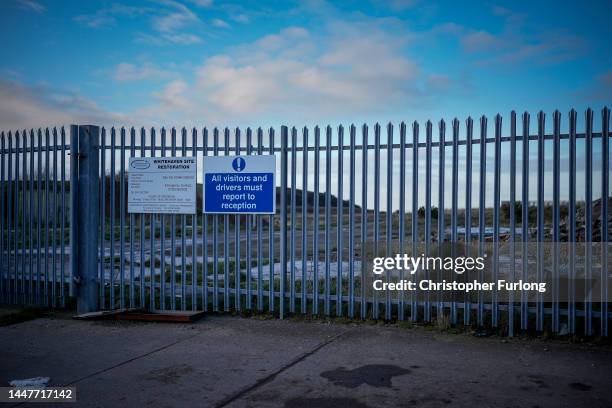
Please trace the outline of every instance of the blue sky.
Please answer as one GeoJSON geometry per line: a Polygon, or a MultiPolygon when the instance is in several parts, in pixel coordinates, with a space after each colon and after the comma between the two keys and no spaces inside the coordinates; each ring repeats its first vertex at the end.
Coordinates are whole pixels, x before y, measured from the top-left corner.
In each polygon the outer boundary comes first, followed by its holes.
{"type": "Polygon", "coordinates": [[[0,129],[75,123],[130,125],[264,126],[354,123],[451,118],[529,110],[534,118],[537,110],[566,112],[573,107],[582,112],[589,105],[598,111],[611,101],[612,90],[612,54],[610,50],[610,2],[451,2],[430,2],[415,0],[325,2],[321,0],[235,2],[219,0],[87,1],[4,0],[0,4],[0,129]]]}

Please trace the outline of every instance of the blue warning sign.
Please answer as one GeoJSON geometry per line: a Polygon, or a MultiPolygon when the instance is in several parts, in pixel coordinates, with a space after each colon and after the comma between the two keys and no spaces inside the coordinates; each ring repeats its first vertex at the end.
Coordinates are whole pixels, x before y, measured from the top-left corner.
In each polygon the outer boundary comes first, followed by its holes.
{"type": "Polygon", "coordinates": [[[276,166],[275,155],[260,155],[258,156],[205,156],[203,163],[204,198],[203,205],[205,213],[234,214],[275,214],[275,174],[276,166]]]}

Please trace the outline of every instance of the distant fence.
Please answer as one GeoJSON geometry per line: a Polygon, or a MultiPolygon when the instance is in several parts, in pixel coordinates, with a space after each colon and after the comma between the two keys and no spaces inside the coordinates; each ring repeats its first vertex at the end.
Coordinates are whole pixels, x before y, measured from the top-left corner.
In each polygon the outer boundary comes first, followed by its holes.
{"type": "Polygon", "coordinates": [[[282,317],[295,313],[366,319],[405,320],[499,327],[511,335],[519,330],[549,330],[556,333],[608,334],[609,236],[612,224],[609,212],[609,110],[605,107],[600,115],[601,131],[593,131],[594,111],[586,110],[584,132],[577,132],[578,113],[570,111],[567,132],[562,132],[561,113],[552,114],[552,132],[546,132],[545,114],[538,113],[534,133],[530,128],[530,114],[510,114],[508,133],[502,134],[502,116],[496,116],[491,126],[483,116],[475,133],[474,120],[439,122],[435,133],[431,122],[398,125],[302,129],[201,129],[100,129],[94,126],[71,126],[69,145],[63,129],[1,133],[0,215],[0,293],[2,302],[62,306],[71,294],[77,294],[83,310],[143,307],[166,310],[250,310],[275,313],[282,317]],[[242,155],[277,154],[277,213],[273,215],[208,215],[201,212],[201,185],[198,185],[198,211],[196,215],[127,214],[127,163],[130,156],[197,156],[199,165],[210,155],[242,155]],[[549,279],[553,286],[552,298],[544,300],[497,296],[446,300],[438,292],[427,297],[372,291],[372,256],[431,253],[442,244],[466,243],[482,254],[491,248],[493,277],[530,277],[533,262],[537,278],[549,279]],[[599,280],[597,301],[574,282],[590,282],[595,276],[599,280]],[[527,243],[538,245],[533,261],[528,255],[527,243]],[[545,242],[553,247],[550,264],[545,259],[545,242]],[[594,253],[591,243],[604,243],[594,253]]]}

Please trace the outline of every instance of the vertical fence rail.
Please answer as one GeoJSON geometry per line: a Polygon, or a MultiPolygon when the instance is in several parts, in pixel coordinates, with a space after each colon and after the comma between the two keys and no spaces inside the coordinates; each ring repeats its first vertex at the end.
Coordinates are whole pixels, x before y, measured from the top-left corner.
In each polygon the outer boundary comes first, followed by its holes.
{"type": "Polygon", "coordinates": [[[552,236],[553,244],[553,261],[552,265],[553,283],[552,324],[552,328],[553,332],[558,333],[560,328],[559,319],[559,281],[560,277],[559,268],[560,261],[559,257],[560,227],[561,220],[560,211],[560,180],[561,176],[560,163],[560,136],[561,116],[559,111],[555,111],[553,115],[553,211],[552,218],[553,232],[552,236]]]}
{"type": "MultiPolygon", "coordinates": [[[[12,215],[12,158],[13,154],[12,143],[12,134],[9,130],[8,137],[8,155],[7,176],[8,180],[7,185],[7,229],[6,233],[7,237],[7,255],[6,278],[6,298],[7,304],[11,302],[13,292],[11,289],[11,281],[12,251],[11,238],[13,216],[12,215]]],[[[39,214],[38,221],[42,220],[39,214]]],[[[42,189],[38,190],[42,192],[42,189]]],[[[40,244],[40,239],[38,241],[40,244]]]]}
{"type": "MultiPolygon", "coordinates": [[[[484,257],[485,255],[484,249],[486,222],[486,168],[487,122],[487,118],[483,116],[480,120],[480,158],[479,156],[480,163],[479,178],[480,176],[479,187],[479,210],[478,217],[479,227],[478,238],[479,243],[478,250],[479,256],[484,257]]],[[[479,291],[478,296],[478,302],[477,317],[478,325],[481,326],[484,324],[484,301],[482,291],[479,291]]],[[[479,274],[480,281],[484,281],[484,272],[482,269],[479,274]]]]}
{"type": "MultiPolygon", "coordinates": [[[[375,158],[374,163],[374,217],[373,256],[379,256],[380,221],[379,219],[380,213],[380,144],[380,125],[376,124],[374,129],[375,145],[375,149],[374,154],[375,158]]],[[[379,306],[378,291],[374,291],[373,296],[372,316],[375,320],[379,318],[379,306]]]]}
{"type": "MultiPolygon", "coordinates": [[[[135,300],[135,242],[135,213],[129,213],[129,242],[130,246],[129,263],[129,307],[134,308],[136,303],[135,300]]],[[[136,130],[132,127],[130,130],[130,156],[135,157],[136,130]]],[[[125,156],[121,161],[125,162],[125,156]]],[[[123,178],[125,179],[125,174],[123,178]]]]}
{"type": "MultiPolygon", "coordinates": [[[[176,310],[177,297],[176,284],[177,279],[176,270],[176,214],[171,214],[170,239],[170,280],[170,303],[171,301],[170,310],[176,310]]],[[[177,152],[177,141],[176,128],[171,128],[171,156],[176,158],[177,152]]],[[[161,266],[165,269],[165,263],[161,266]]],[[[184,236],[182,232],[180,236],[184,236]]]]}
{"type": "MultiPolygon", "coordinates": [[[[451,214],[451,233],[452,251],[451,256],[457,256],[458,228],[459,178],[459,128],[460,124],[459,120],[455,118],[452,123],[453,128],[452,145],[452,195],[451,199],[452,203],[451,214]]],[[[457,324],[457,303],[454,298],[451,307],[451,324],[457,324]]]]}
{"type": "MultiPolygon", "coordinates": [[[[18,130],[15,134],[15,146],[14,191],[14,202],[13,206],[14,226],[14,256],[15,256],[13,285],[13,303],[19,303],[19,280],[20,258],[24,258],[20,254],[19,248],[20,244],[20,230],[21,226],[20,219],[20,195],[19,191],[20,161],[20,153],[19,155],[21,134],[18,130]]],[[[45,297],[46,305],[48,305],[48,262],[45,262],[45,297]]],[[[48,201],[48,190],[49,184],[47,175],[45,184],[46,190],[46,198],[48,201]]],[[[45,172],[48,176],[48,153],[46,149],[46,159],[45,172]]],[[[46,135],[47,147],[49,144],[48,129],[46,135]]],[[[46,243],[46,248],[48,248],[48,230],[45,241],[46,243]]],[[[48,261],[48,253],[45,249],[45,260],[48,261]]],[[[48,211],[46,212],[45,222],[48,221],[48,211]]]]}
{"type": "MultiPolygon", "coordinates": [[[[269,245],[268,251],[269,257],[269,291],[268,295],[269,311],[274,313],[275,307],[275,272],[274,267],[276,262],[274,240],[275,242],[274,215],[269,215],[268,221],[269,245]]],[[[274,128],[269,128],[269,153],[273,155],[275,152],[275,142],[274,135],[275,137],[274,128]]]]}
{"type": "MultiPolygon", "coordinates": [[[[419,240],[418,205],[418,198],[419,162],[418,154],[419,150],[419,124],[415,121],[412,126],[413,132],[413,145],[412,190],[412,204],[411,208],[412,212],[412,218],[411,222],[412,228],[412,253],[413,257],[417,253],[419,240]]],[[[415,293],[411,291],[411,320],[414,322],[418,320],[418,300],[415,293]]]]}
{"type": "MultiPolygon", "coordinates": [[[[445,169],[446,126],[445,121],[441,120],[438,127],[439,131],[438,166],[438,223],[437,227],[438,231],[438,253],[442,254],[445,237],[445,175],[446,167],[445,169]]],[[[442,295],[439,291],[437,294],[436,315],[436,319],[441,319],[444,314],[444,306],[442,302],[442,295]]],[[[437,281],[441,280],[441,271],[437,271],[437,281]]]]}
{"type": "MultiPolygon", "coordinates": [[[[247,215],[245,220],[246,238],[246,302],[245,307],[248,311],[252,309],[252,275],[251,271],[252,267],[252,232],[254,221],[253,216],[247,215]]],[[[247,156],[252,154],[252,132],[250,128],[247,128],[246,135],[246,154],[247,156]]]]}
{"type": "MultiPolygon", "coordinates": [[[[502,119],[500,115],[496,115],[495,120],[495,141],[494,164],[494,192],[493,215],[493,281],[497,282],[499,275],[499,261],[500,263],[499,250],[500,221],[501,171],[501,145],[502,123],[502,119]]],[[[492,296],[492,319],[491,323],[493,327],[498,327],[499,305],[497,293],[497,289],[494,289],[492,296]]]]}
{"type": "MultiPolygon", "coordinates": [[[[326,131],[326,158],[325,162],[326,168],[325,174],[326,180],[325,186],[326,190],[325,197],[325,214],[324,218],[325,224],[325,272],[324,295],[324,315],[330,315],[330,284],[331,248],[330,240],[331,206],[331,143],[332,131],[330,126],[327,126],[326,131]]],[[[283,191],[281,183],[281,197],[285,194],[283,191]]],[[[283,176],[283,167],[281,167],[281,180],[283,176]]],[[[283,204],[281,200],[281,208],[283,204]]]]}
{"type": "Polygon", "coordinates": [[[348,294],[349,298],[348,313],[349,318],[355,318],[354,307],[354,303],[355,299],[354,295],[355,283],[355,204],[355,156],[356,131],[356,127],[351,124],[349,131],[350,156],[349,157],[349,244],[348,248],[349,254],[349,271],[348,294]]]}
{"type": "MultiPolygon", "coordinates": [[[[465,236],[464,238],[466,246],[465,252],[470,253],[472,226],[472,173],[472,155],[473,133],[473,121],[471,117],[468,117],[466,124],[466,184],[465,207],[465,236]]],[[[469,326],[471,319],[471,304],[467,294],[464,298],[463,317],[463,322],[465,326],[469,326]]]]}
{"type": "MultiPolygon", "coordinates": [[[[400,189],[399,206],[399,229],[398,234],[399,246],[398,250],[402,253],[406,253],[405,242],[405,218],[406,208],[405,204],[406,184],[406,126],[403,121],[400,125],[400,148],[399,185],[400,189]]],[[[404,320],[405,306],[404,301],[405,295],[403,291],[401,291],[399,299],[398,311],[397,315],[399,320],[404,320]]],[[[401,268],[399,276],[400,281],[404,279],[404,270],[401,268]]]]}
{"type": "Polygon", "coordinates": [[[302,158],[302,193],[301,208],[302,212],[301,231],[302,231],[301,244],[302,269],[301,278],[301,299],[300,303],[301,307],[301,313],[305,314],[307,311],[307,299],[308,287],[307,283],[308,259],[307,240],[308,236],[308,196],[307,192],[308,180],[308,130],[305,126],[302,131],[303,135],[303,142],[304,152],[302,158]]]}
{"type": "MultiPolygon", "coordinates": [[[[236,215],[234,219],[235,240],[234,251],[235,249],[234,264],[235,266],[234,270],[235,278],[234,298],[236,311],[241,309],[241,258],[240,260],[241,252],[241,215],[236,215]]],[[[235,155],[240,155],[241,139],[241,134],[239,129],[235,129],[235,155]]]]}
{"type": "MultiPolygon", "coordinates": [[[[155,269],[156,261],[156,246],[155,242],[156,228],[156,215],[152,214],[150,216],[150,257],[149,261],[150,265],[149,272],[149,308],[152,310],[156,308],[156,297],[155,293],[156,277],[155,269]]],[[[151,156],[155,156],[156,140],[156,134],[155,129],[151,129],[150,142],[151,156]]],[[[163,296],[160,296],[160,303],[163,298],[163,296]]],[[[160,287],[164,287],[162,285],[160,282],[160,287]]]]}
{"type": "MultiPolygon", "coordinates": [[[[140,242],[140,260],[139,277],[140,300],[139,304],[141,308],[145,308],[146,302],[145,295],[146,297],[145,257],[145,245],[146,235],[145,226],[146,218],[145,214],[139,214],[140,226],[140,236],[139,234],[140,242]]],[[[144,128],[141,128],[140,137],[140,157],[146,157],[146,133],[144,128]]],[[[152,230],[150,227],[150,234],[152,234],[152,230]]],[[[152,262],[151,258],[148,262],[152,262]]],[[[152,298],[152,293],[149,294],[152,298]]]]}
{"type": "MultiPolygon", "coordinates": [[[[281,211],[280,252],[281,271],[280,282],[280,302],[279,309],[280,317],[283,318],[285,313],[285,297],[287,270],[287,182],[288,160],[288,128],[284,126],[281,130],[281,178],[280,201],[281,211]]],[[[328,303],[328,299],[326,297],[326,303],[328,303]]]]}
{"type": "MultiPolygon", "coordinates": [[[[592,161],[593,157],[593,112],[590,108],[586,110],[585,119],[585,126],[586,128],[585,141],[585,217],[584,222],[585,236],[584,240],[585,244],[585,282],[591,281],[592,275],[592,247],[590,244],[593,240],[592,211],[593,189],[592,185],[593,165],[592,161]]],[[[585,332],[589,337],[592,333],[592,319],[593,315],[592,304],[592,293],[589,287],[585,285],[586,292],[584,297],[585,313],[585,332]]]]}
{"type": "Polygon", "coordinates": [[[568,320],[569,332],[573,334],[576,327],[575,323],[576,311],[575,295],[576,261],[576,168],[576,126],[577,116],[576,111],[572,109],[569,116],[569,198],[568,219],[569,229],[568,233],[569,247],[569,280],[570,284],[568,290],[568,320]]]}
{"type": "Polygon", "coordinates": [[[313,174],[314,178],[313,227],[313,248],[312,252],[313,256],[313,291],[312,313],[316,316],[319,312],[319,295],[320,291],[319,284],[319,263],[320,259],[319,252],[319,233],[320,199],[319,190],[320,192],[320,185],[319,181],[320,177],[320,129],[317,125],[314,130],[314,169],[313,174]]]}
{"type": "MultiPolygon", "coordinates": [[[[35,290],[34,269],[34,224],[35,220],[34,211],[34,154],[35,150],[34,143],[34,131],[30,130],[30,149],[28,153],[29,159],[29,208],[28,212],[29,222],[29,242],[28,246],[29,260],[29,295],[28,300],[30,304],[35,304],[36,300],[34,297],[35,290]]],[[[61,273],[61,284],[60,288],[63,288],[64,278],[63,260],[64,252],[64,226],[63,222],[65,201],[64,200],[64,159],[62,154],[61,179],[61,193],[62,197],[61,212],[61,256],[62,258],[60,271],[61,273]]],[[[62,127],[61,132],[61,137],[62,149],[65,142],[64,131],[62,127]]],[[[64,305],[64,294],[62,289],[60,292],[61,299],[60,303],[63,308],[64,305]]]]}
{"type": "MultiPolygon", "coordinates": [[[[511,273],[511,282],[514,283],[516,279],[516,192],[516,111],[511,111],[510,136],[510,195],[509,199],[510,221],[510,255],[512,260],[511,273]]],[[[508,307],[508,334],[510,337],[514,336],[515,328],[515,303],[514,292],[509,292],[508,307]]]]}
{"type": "MultiPolygon", "coordinates": [[[[529,155],[529,124],[530,116],[526,111],[522,118],[523,131],[522,134],[522,172],[521,176],[522,180],[521,208],[521,225],[522,251],[521,255],[522,259],[522,278],[525,282],[528,277],[527,271],[528,265],[528,261],[527,252],[528,248],[527,243],[529,240],[529,155]]],[[[528,316],[529,312],[527,299],[525,293],[521,291],[521,330],[526,330],[528,326],[528,316]]]]}
{"type": "MultiPolygon", "coordinates": [[[[392,229],[393,217],[393,147],[393,126],[390,122],[387,126],[387,169],[386,188],[387,192],[386,209],[386,257],[392,257],[393,255],[392,229]]],[[[387,287],[386,293],[385,320],[391,320],[391,291],[387,287]]],[[[391,277],[391,270],[387,270],[387,281],[390,281],[391,277]]]]}
{"type": "MultiPolygon", "coordinates": [[[[425,166],[425,209],[424,232],[424,243],[425,249],[424,254],[427,258],[430,254],[432,238],[431,226],[432,212],[432,131],[432,122],[427,120],[426,127],[425,166]]],[[[430,295],[428,290],[425,294],[424,311],[424,322],[431,322],[431,314],[430,295]]],[[[426,266],[425,271],[425,279],[430,279],[429,269],[426,266]]]]}
{"type": "MultiPolygon", "coordinates": [[[[9,153],[5,153],[5,133],[1,131],[0,136],[0,198],[0,273],[0,302],[5,304],[7,293],[5,273],[6,264],[5,260],[6,256],[5,247],[5,172],[5,156],[9,153]]],[[[38,298],[36,300],[38,303],[38,298]]]]}
{"type": "Polygon", "coordinates": [[[601,216],[600,221],[602,247],[601,260],[601,270],[602,290],[601,297],[602,301],[601,305],[600,332],[603,336],[608,336],[608,321],[609,317],[608,302],[608,283],[609,275],[608,264],[609,218],[608,214],[609,180],[609,128],[610,112],[607,107],[602,110],[602,120],[601,155],[602,191],[601,216]]]}
{"type": "Polygon", "coordinates": [[[367,207],[368,203],[368,168],[369,154],[368,127],[364,124],[362,127],[362,171],[361,175],[362,181],[362,198],[361,221],[361,250],[361,270],[360,301],[361,319],[366,319],[367,315],[367,307],[368,303],[366,300],[367,295],[366,288],[367,277],[369,272],[366,266],[368,260],[367,247],[369,241],[367,237],[368,213],[367,207]]]}
{"type": "Polygon", "coordinates": [[[344,144],[344,130],[343,126],[339,126],[338,131],[338,172],[337,179],[338,183],[337,198],[337,230],[336,253],[337,260],[336,283],[336,316],[342,316],[342,295],[343,273],[343,237],[344,233],[343,220],[343,209],[344,205],[343,192],[343,184],[344,172],[343,168],[344,144]]]}
{"type": "MultiPolygon", "coordinates": [[[[538,121],[538,148],[537,152],[538,156],[537,185],[538,192],[537,197],[537,281],[541,281],[544,275],[544,247],[543,243],[544,239],[544,183],[545,179],[544,168],[544,149],[545,115],[543,112],[539,112],[537,117],[538,121]]],[[[536,303],[536,327],[539,331],[543,330],[544,321],[543,306],[544,306],[538,293],[538,300],[536,303]]]]}

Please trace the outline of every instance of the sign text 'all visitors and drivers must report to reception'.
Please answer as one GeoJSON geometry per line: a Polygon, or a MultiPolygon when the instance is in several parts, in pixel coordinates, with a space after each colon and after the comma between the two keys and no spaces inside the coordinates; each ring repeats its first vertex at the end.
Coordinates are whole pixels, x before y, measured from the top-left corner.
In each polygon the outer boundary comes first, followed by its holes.
{"type": "Polygon", "coordinates": [[[204,185],[204,213],[265,214],[275,214],[275,179],[276,161],[274,155],[259,155],[257,156],[206,156],[203,161],[204,185]]]}
{"type": "Polygon", "coordinates": [[[196,189],[197,163],[195,157],[131,157],[129,161],[128,184],[128,213],[135,213],[196,214],[196,189]]]}

